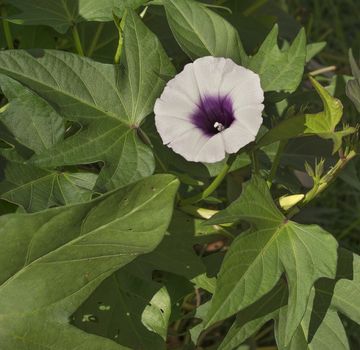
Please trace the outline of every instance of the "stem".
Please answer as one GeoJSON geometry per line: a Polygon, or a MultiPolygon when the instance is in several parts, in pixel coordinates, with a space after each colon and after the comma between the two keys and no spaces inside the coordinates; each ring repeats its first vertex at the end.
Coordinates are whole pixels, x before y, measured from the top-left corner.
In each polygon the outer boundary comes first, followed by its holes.
{"type": "Polygon", "coordinates": [[[75,47],[77,52],[80,56],[84,56],[84,52],[82,46],[79,34],[76,23],[71,28],[75,45],[75,47]]]}
{"type": "Polygon", "coordinates": [[[312,76],[314,76],[325,73],[334,71],[338,68],[334,65],[326,67],[324,67],[310,72],[309,74],[312,76]]]}
{"type": "Polygon", "coordinates": [[[96,46],[98,42],[104,26],[104,22],[100,22],[98,26],[91,44],[90,48],[89,48],[87,56],[90,57],[92,56],[96,48],[96,46]]]}
{"type": "Polygon", "coordinates": [[[213,181],[203,192],[193,196],[180,201],[180,206],[183,206],[196,203],[208,197],[217,189],[224,179],[228,173],[233,163],[236,158],[236,154],[231,154],[233,155],[230,155],[226,163],[223,167],[221,171],[213,181]]]}
{"type": "Polygon", "coordinates": [[[352,159],[357,155],[355,151],[350,151],[346,157],[340,158],[333,168],[325,175],[319,180],[319,183],[315,184],[313,189],[312,189],[306,194],[304,199],[300,205],[302,207],[307,204],[328,188],[328,187],[336,178],[341,171],[348,163],[352,159]]]}
{"type": "MultiPolygon", "coordinates": [[[[6,19],[2,19],[2,22],[4,34],[8,49],[14,49],[13,39],[9,23],[6,19]]],[[[1,8],[1,16],[3,17],[7,17],[7,11],[4,5],[1,8]]]]}
{"type": "Polygon", "coordinates": [[[117,49],[115,54],[114,61],[115,64],[119,64],[120,62],[122,51],[123,41],[123,31],[125,23],[126,17],[126,12],[125,12],[120,22],[121,23],[116,23],[118,30],[119,35],[119,39],[117,49]]]}
{"type": "Polygon", "coordinates": [[[280,163],[281,156],[287,143],[287,140],[284,140],[280,141],[277,151],[277,152],[274,159],[267,182],[267,183],[270,189],[271,188],[273,180],[274,180],[280,163]]]}
{"type": "Polygon", "coordinates": [[[255,149],[251,151],[250,156],[252,164],[254,174],[259,174],[259,164],[258,159],[256,153],[256,149],[255,149]]]}

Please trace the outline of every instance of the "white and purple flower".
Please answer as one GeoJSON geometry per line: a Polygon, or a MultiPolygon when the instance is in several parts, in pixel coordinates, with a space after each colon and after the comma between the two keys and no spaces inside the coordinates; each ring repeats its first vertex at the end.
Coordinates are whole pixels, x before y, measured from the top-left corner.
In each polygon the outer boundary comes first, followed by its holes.
{"type": "Polygon", "coordinates": [[[262,117],[264,94],[260,84],[260,79],[258,75],[250,70],[236,64],[230,59],[211,57],[202,57],[185,66],[183,71],[174,77],[166,86],[160,98],[155,103],[155,124],[164,144],[169,147],[189,161],[213,163],[224,159],[227,154],[235,153],[241,148],[254,140],[262,123],[262,117]]]}

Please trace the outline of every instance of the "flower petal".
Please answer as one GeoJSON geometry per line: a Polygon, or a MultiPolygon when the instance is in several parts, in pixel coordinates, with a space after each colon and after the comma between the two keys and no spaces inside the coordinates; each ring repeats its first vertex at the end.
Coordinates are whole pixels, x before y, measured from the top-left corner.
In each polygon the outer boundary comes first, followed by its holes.
{"type": "Polygon", "coordinates": [[[263,108],[264,110],[264,105],[262,104],[257,104],[259,105],[245,106],[240,108],[235,111],[235,117],[239,124],[240,123],[251,135],[256,136],[261,125],[263,121],[262,114],[263,108]]]}
{"type": "Polygon", "coordinates": [[[195,128],[187,133],[185,133],[167,145],[172,148],[175,152],[181,154],[185,159],[189,161],[202,162],[206,162],[211,163],[219,161],[225,158],[225,151],[223,142],[220,134],[210,137],[204,136],[199,129],[195,128]]]}
{"type": "Polygon", "coordinates": [[[225,146],[225,151],[228,153],[234,153],[249,143],[255,140],[255,135],[250,133],[243,126],[239,121],[235,121],[231,126],[231,127],[227,129],[220,133],[223,139],[225,146]]]}
{"type": "Polygon", "coordinates": [[[171,116],[157,115],[155,119],[155,124],[164,144],[168,144],[169,143],[180,136],[186,132],[191,130],[195,128],[190,119],[184,119],[171,116]]]}

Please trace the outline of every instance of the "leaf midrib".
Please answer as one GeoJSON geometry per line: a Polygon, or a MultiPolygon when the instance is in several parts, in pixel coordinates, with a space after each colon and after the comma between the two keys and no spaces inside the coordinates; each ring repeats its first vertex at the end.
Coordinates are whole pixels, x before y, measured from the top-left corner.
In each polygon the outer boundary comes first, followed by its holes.
{"type": "MultiPolygon", "coordinates": [[[[23,274],[28,269],[33,265],[39,262],[49,256],[53,254],[68,246],[75,244],[86,236],[90,235],[97,231],[101,228],[104,228],[111,223],[106,224],[101,226],[87,233],[81,235],[80,231],[78,237],[68,242],[49,252],[34,260],[29,264],[18,271],[1,285],[0,286],[0,291],[13,280],[17,278],[23,274]]],[[[176,183],[178,179],[175,179],[170,182],[158,192],[154,195],[150,197],[147,201],[143,202],[135,209],[131,211],[132,214],[157,197],[169,187],[176,183]]],[[[112,223],[118,220],[119,218],[114,219],[110,222],[112,223]]]]}

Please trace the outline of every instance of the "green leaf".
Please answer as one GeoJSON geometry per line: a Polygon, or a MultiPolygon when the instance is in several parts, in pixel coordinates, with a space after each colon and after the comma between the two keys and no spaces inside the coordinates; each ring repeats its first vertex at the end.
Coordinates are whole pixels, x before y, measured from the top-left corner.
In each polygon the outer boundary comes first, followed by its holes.
{"type": "Polygon", "coordinates": [[[34,0],[30,1],[24,0],[10,0],[11,4],[23,12],[11,17],[10,21],[17,24],[28,25],[44,25],[51,26],[60,33],[64,33],[73,25],[83,21],[102,21],[104,22],[113,20],[113,10],[121,18],[125,9],[130,8],[135,9],[145,3],[148,0],[124,0],[120,1],[112,0],[49,0],[34,0]]]}
{"type": "MultiPolygon", "coordinates": [[[[360,325],[360,303],[357,296],[360,291],[360,257],[345,249],[340,248],[338,252],[337,272],[334,279],[322,278],[316,282],[311,298],[310,297],[307,311],[289,347],[290,350],[310,349],[313,350],[325,350],[332,349],[347,350],[350,348],[345,331],[338,313],[345,315],[360,325]]],[[[280,328],[277,333],[282,333],[280,328]]],[[[280,311],[280,318],[282,316],[280,311]]]]}
{"type": "Polygon", "coordinates": [[[239,236],[232,244],[222,265],[218,278],[217,287],[212,302],[211,310],[208,315],[207,326],[231,316],[255,302],[272,289],[280,279],[281,275],[285,274],[289,287],[289,298],[286,319],[282,321],[285,332],[283,344],[288,345],[305,312],[311,289],[315,281],[321,277],[334,277],[336,271],[337,243],[333,237],[316,225],[301,225],[287,219],[277,208],[272,199],[265,181],[255,176],[245,187],[240,197],[227,208],[214,216],[208,223],[215,224],[235,222],[241,220],[246,220],[253,226],[252,230],[239,236]]]}
{"type": "Polygon", "coordinates": [[[153,332],[159,334],[165,342],[167,337],[167,332],[171,311],[171,300],[168,292],[166,287],[162,287],[152,298],[142,314],[142,321],[146,328],[153,332]]]}
{"type": "Polygon", "coordinates": [[[299,85],[301,81],[304,69],[306,54],[306,37],[304,29],[301,29],[297,36],[289,48],[284,50],[280,50],[277,43],[278,37],[278,26],[275,25],[255,55],[246,59],[245,66],[260,75],[261,85],[264,91],[279,91],[294,92],[299,85]]]}
{"type": "Polygon", "coordinates": [[[360,112],[360,71],[359,67],[356,62],[353,55],[352,50],[350,50],[349,53],[349,58],[352,72],[354,79],[348,81],[346,85],[346,93],[347,95],[354,104],[357,110],[360,112]]]}
{"type": "Polygon", "coordinates": [[[167,233],[162,241],[154,251],[139,258],[138,262],[152,271],[155,270],[160,270],[169,272],[183,276],[189,279],[193,278],[202,274],[205,272],[205,267],[200,258],[195,252],[193,247],[198,241],[195,236],[195,220],[190,216],[184,214],[178,211],[175,211],[167,233]]]}
{"type": "MultiPolygon", "coordinates": [[[[112,339],[121,345],[126,346],[132,349],[140,349],[159,350],[165,348],[165,342],[160,336],[149,330],[145,326],[142,321],[142,315],[145,309],[150,305],[153,307],[143,319],[151,324],[151,317],[157,313],[161,313],[159,308],[152,304],[152,300],[157,293],[161,290],[161,285],[151,280],[151,276],[147,279],[141,277],[136,274],[137,263],[132,262],[115,273],[103,282],[88,299],[76,312],[72,317],[74,325],[88,333],[94,334],[112,339]]],[[[170,305],[162,306],[164,311],[168,313],[171,309],[170,305]]],[[[167,330],[167,323],[161,330],[167,330]]]]}
{"type": "Polygon", "coordinates": [[[343,113],[343,107],[340,100],[330,95],[325,88],[320,85],[314,78],[310,77],[311,82],[321,99],[323,104],[324,110],[321,112],[313,114],[303,114],[288,118],[281,122],[264,135],[258,142],[258,146],[261,147],[281,140],[285,140],[296,137],[316,135],[324,139],[331,139],[333,142],[333,154],[342,146],[342,138],[347,135],[354,133],[356,130],[352,127],[345,127],[343,130],[335,131],[337,126],[341,120],[343,113]]]}
{"type": "Polygon", "coordinates": [[[16,81],[6,76],[0,75],[0,85],[3,93],[7,98],[9,102],[0,111],[0,120],[12,134],[17,141],[37,153],[50,148],[63,139],[65,130],[64,122],[62,118],[47,101],[43,99],[33,92],[16,81]]]}
{"type": "Polygon", "coordinates": [[[340,350],[350,350],[348,340],[341,319],[333,308],[325,309],[319,300],[315,300],[316,297],[314,291],[311,294],[305,315],[298,328],[290,344],[285,350],[329,350],[333,349],[340,350]],[[313,323],[319,323],[318,328],[313,330],[313,323]]]}
{"type": "Polygon", "coordinates": [[[147,253],[154,249],[162,239],[171,218],[174,197],[179,183],[172,175],[157,175],[108,194],[88,203],[52,209],[33,214],[11,214],[0,217],[0,348],[6,350],[15,349],[20,350],[59,349],[123,349],[125,348],[103,338],[90,335],[69,324],[69,317],[89,296],[105,278],[140,255],[147,253]]]}
{"type": "Polygon", "coordinates": [[[163,2],[165,8],[168,21],[175,38],[184,52],[193,60],[199,57],[206,56],[214,56],[230,58],[237,63],[241,63],[242,57],[244,57],[245,53],[237,32],[234,27],[223,18],[209,9],[204,4],[191,0],[167,0],[163,2]]]}
{"type": "Polygon", "coordinates": [[[0,159],[0,164],[2,165],[4,180],[0,182],[0,198],[19,205],[23,207],[28,212],[36,212],[51,207],[84,202],[90,200],[93,194],[92,190],[96,181],[98,175],[87,172],[65,172],[49,171],[15,162],[7,162],[0,159]]]}
{"type": "Polygon", "coordinates": [[[306,49],[307,53],[306,54],[306,62],[308,62],[326,47],[327,43],[326,41],[320,41],[322,42],[318,42],[307,44],[306,49]]]}
{"type": "Polygon", "coordinates": [[[165,84],[164,77],[172,76],[174,69],[156,37],[146,28],[136,14],[129,11],[124,32],[124,52],[125,60],[121,66],[102,64],[70,53],[57,51],[6,51],[0,53],[0,71],[25,84],[55,106],[64,119],[80,122],[83,130],[32,159],[35,164],[41,167],[52,167],[83,164],[103,161],[104,165],[97,181],[97,187],[102,190],[126,185],[152,173],[154,168],[154,162],[151,150],[143,144],[137,135],[136,129],[144,118],[152,112],[154,102],[161,92],[165,84]]]}
{"type": "MultiPolygon", "coordinates": [[[[359,292],[360,258],[356,255],[344,249],[340,249],[337,265],[337,273],[335,279],[321,278],[315,284],[310,295],[306,311],[289,345],[286,350],[328,350],[332,349],[347,350],[349,346],[345,331],[337,311],[347,315],[356,322],[360,322],[359,315],[360,305],[356,296],[359,292]],[[354,300],[350,296],[354,294],[354,300]]],[[[284,348],[280,338],[283,330],[279,327],[279,318],[286,316],[287,308],[286,304],[287,290],[285,283],[280,282],[274,289],[249,307],[237,314],[237,318],[220,346],[218,350],[231,350],[238,346],[257,331],[267,322],[271,319],[275,320],[278,348],[284,348]]]]}
{"type": "Polygon", "coordinates": [[[234,322],[223,341],[220,345],[218,350],[232,350],[240,345],[257,331],[267,322],[272,319],[276,319],[278,317],[279,309],[287,304],[288,292],[284,281],[280,281],[273,289],[253,304],[238,313],[234,322]]]}

